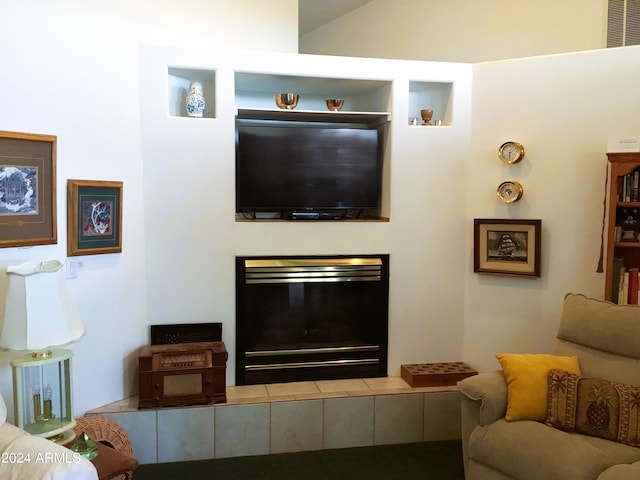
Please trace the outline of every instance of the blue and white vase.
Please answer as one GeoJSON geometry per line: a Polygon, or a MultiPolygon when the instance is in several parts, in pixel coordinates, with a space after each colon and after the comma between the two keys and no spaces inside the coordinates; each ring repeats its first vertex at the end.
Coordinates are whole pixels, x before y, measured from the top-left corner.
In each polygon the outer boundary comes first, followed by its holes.
{"type": "Polygon", "coordinates": [[[203,117],[205,105],[205,101],[202,87],[201,83],[197,82],[192,82],[190,88],[190,90],[186,97],[186,106],[187,116],[192,117],[203,117]]]}

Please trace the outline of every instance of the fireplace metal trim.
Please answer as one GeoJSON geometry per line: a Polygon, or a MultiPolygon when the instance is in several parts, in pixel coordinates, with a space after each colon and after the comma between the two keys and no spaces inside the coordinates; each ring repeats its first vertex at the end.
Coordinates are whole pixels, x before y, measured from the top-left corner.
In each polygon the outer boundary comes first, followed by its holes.
{"type": "Polygon", "coordinates": [[[361,265],[378,266],[382,266],[382,259],[376,258],[348,257],[350,258],[321,258],[271,259],[251,259],[245,260],[245,266],[248,268],[266,267],[271,268],[303,267],[347,266],[357,266],[361,265]]]}
{"type": "Polygon", "coordinates": [[[245,352],[245,357],[274,356],[294,355],[305,354],[336,353],[371,351],[379,351],[380,347],[376,345],[367,345],[363,346],[335,347],[306,348],[292,349],[270,350],[249,351],[245,352]]]}
{"type": "Polygon", "coordinates": [[[257,259],[245,260],[245,284],[276,283],[340,282],[353,281],[381,281],[381,276],[383,261],[379,258],[367,258],[354,257],[346,258],[312,259],[308,258],[294,259],[257,259]]]}
{"type": "Polygon", "coordinates": [[[335,367],[339,367],[353,365],[375,365],[379,364],[379,359],[375,358],[368,359],[337,360],[325,361],[302,362],[281,364],[271,364],[249,365],[245,365],[245,371],[278,370],[282,370],[300,368],[335,367]]]}

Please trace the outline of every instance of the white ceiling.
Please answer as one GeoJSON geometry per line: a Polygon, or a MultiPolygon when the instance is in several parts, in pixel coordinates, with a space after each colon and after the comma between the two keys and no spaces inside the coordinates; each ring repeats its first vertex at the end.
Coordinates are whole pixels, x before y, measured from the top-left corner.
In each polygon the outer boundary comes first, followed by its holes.
{"type": "Polygon", "coordinates": [[[299,0],[299,34],[301,35],[306,33],[351,11],[373,0],[299,0]]]}

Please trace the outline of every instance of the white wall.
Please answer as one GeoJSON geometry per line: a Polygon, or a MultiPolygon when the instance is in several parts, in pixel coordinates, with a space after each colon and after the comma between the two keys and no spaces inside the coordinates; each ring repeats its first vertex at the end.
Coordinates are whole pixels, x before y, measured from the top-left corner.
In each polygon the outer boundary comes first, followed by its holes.
{"type": "Polygon", "coordinates": [[[424,361],[453,361],[462,355],[463,303],[450,292],[448,277],[462,275],[464,256],[454,253],[465,250],[464,223],[449,223],[464,212],[464,194],[441,201],[449,178],[464,178],[470,117],[471,65],[279,54],[228,54],[212,51],[157,48],[144,48],[141,53],[142,107],[142,148],[144,160],[149,318],[155,323],[173,323],[177,321],[223,321],[223,336],[229,353],[227,384],[235,383],[235,256],[259,255],[390,254],[389,375],[400,376],[400,364],[424,361]],[[387,81],[391,83],[390,186],[390,222],[235,222],[234,71],[301,76],[387,81]],[[167,115],[167,66],[216,71],[216,118],[192,119],[167,115]],[[430,129],[409,125],[409,90],[410,81],[454,82],[451,113],[454,125],[430,129]]]}
{"type": "Polygon", "coordinates": [[[493,354],[502,351],[548,352],[557,329],[563,295],[568,292],[578,292],[602,299],[604,295],[604,273],[596,273],[599,258],[605,187],[607,138],[611,135],[639,135],[640,97],[635,93],[640,79],[640,47],[621,48],[480,64],[474,66],[474,82],[471,142],[467,169],[469,177],[466,220],[469,243],[465,298],[465,359],[479,369],[498,368],[493,354]],[[470,273],[472,267],[471,246],[473,218],[538,218],[542,220],[542,275],[540,279],[508,278],[470,273]],[[517,203],[507,206],[496,199],[495,190],[500,182],[513,178],[524,186],[524,198],[517,203]],[[497,148],[506,140],[515,140],[524,144],[526,152],[524,160],[515,165],[503,165],[496,156],[497,148]]]}
{"type": "MultiPolygon", "coordinates": [[[[141,152],[140,105],[139,60],[141,44],[169,44],[178,46],[219,45],[229,48],[297,52],[297,0],[272,0],[267,4],[259,0],[185,0],[181,2],[149,0],[128,1],[36,0],[0,0],[0,129],[5,130],[57,135],[58,245],[23,248],[0,249],[0,266],[42,259],[66,259],[66,179],[122,180],[124,184],[123,253],[80,257],[84,264],[77,279],[68,281],[74,302],[87,330],[85,338],[70,347],[74,350],[75,410],[78,415],[89,409],[124,397],[135,384],[136,348],[148,342],[147,324],[154,321],[147,316],[146,293],[146,256],[143,195],[144,176],[141,152]]],[[[12,412],[12,391],[9,361],[16,354],[0,352],[0,390],[12,412]]]]}
{"type": "MultiPolygon", "coordinates": [[[[283,61],[297,51],[296,2],[218,0],[213,7],[204,2],[137,2],[57,2],[0,0],[0,129],[58,135],[58,245],[0,250],[0,265],[50,258],[64,259],[66,252],[66,182],[67,178],[121,180],[124,184],[124,253],[84,257],[78,279],[68,282],[88,335],[73,347],[76,413],[122,398],[135,387],[136,348],[148,342],[147,324],[209,319],[225,322],[225,340],[233,339],[233,255],[296,250],[301,253],[389,250],[392,255],[391,374],[397,374],[400,362],[464,360],[481,369],[493,367],[492,354],[499,350],[546,350],[555,332],[561,299],[566,290],[602,296],[603,274],[596,274],[604,187],[606,137],[612,134],[638,134],[639,100],[633,93],[640,76],[638,47],[469,65],[294,56],[290,64],[283,61]],[[394,79],[393,155],[391,223],[350,226],[283,223],[280,228],[233,222],[232,128],[232,68],[272,70],[276,67],[299,74],[332,74],[394,79]],[[484,216],[543,219],[543,277],[538,280],[472,274],[471,219],[484,216]],[[155,73],[163,61],[219,68],[218,119],[167,119],[163,99],[165,86],[155,73]],[[410,78],[453,78],[460,82],[454,127],[427,131],[407,127],[406,87],[410,78]],[[184,181],[195,200],[211,200],[203,214],[188,212],[187,220],[197,219],[197,235],[190,235],[192,221],[184,221],[172,191],[184,181]],[[496,202],[495,186],[510,176],[524,183],[525,198],[510,208],[496,202]],[[505,167],[495,158],[496,149],[506,138],[522,141],[528,156],[517,166],[505,167]],[[212,54],[212,49],[233,47],[246,51],[237,56],[212,54]],[[179,168],[185,165],[196,168],[196,180],[179,168]],[[266,55],[255,50],[285,51],[266,55]]],[[[11,404],[10,352],[0,354],[0,390],[11,404]]],[[[408,48],[416,41],[415,31],[411,31],[408,48]]]]}
{"type": "Polygon", "coordinates": [[[472,115],[467,174],[467,208],[465,217],[467,245],[464,277],[465,319],[464,359],[481,370],[498,367],[493,354],[499,351],[548,351],[555,335],[563,295],[571,290],[603,298],[604,275],[596,272],[600,251],[606,160],[606,144],[608,135],[638,135],[639,98],[633,92],[640,73],[640,51],[636,48],[596,50],[606,46],[606,0],[545,0],[534,2],[506,0],[456,0],[440,2],[376,0],[299,38],[301,53],[476,62],[474,66],[472,115]],[[542,218],[542,276],[539,280],[473,274],[473,218],[542,218]],[[495,154],[499,145],[508,139],[523,142],[527,152],[524,162],[513,166],[502,165],[495,154]],[[496,200],[495,187],[508,178],[522,182],[525,192],[523,200],[509,207],[496,200]]]}
{"type": "Polygon", "coordinates": [[[478,62],[601,48],[606,45],[605,29],[607,0],[458,0],[436,1],[414,0],[374,0],[361,7],[300,37],[300,53],[457,62],[478,62]]]}

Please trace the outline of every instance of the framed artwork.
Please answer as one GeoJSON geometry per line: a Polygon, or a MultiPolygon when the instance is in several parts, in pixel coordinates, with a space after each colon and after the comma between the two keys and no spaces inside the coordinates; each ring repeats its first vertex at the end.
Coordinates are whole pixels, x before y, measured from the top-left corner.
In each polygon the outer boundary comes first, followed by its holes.
{"type": "Polygon", "coordinates": [[[474,219],[474,272],[535,277],[540,277],[541,225],[541,220],[486,219],[474,219]]]}
{"type": "Polygon", "coordinates": [[[69,179],[67,193],[67,256],[74,256],[113,253],[122,252],[122,197],[123,183],[118,181],[105,181],[73,180],[69,179]]]}
{"type": "Polygon", "coordinates": [[[0,131],[0,247],[11,247],[53,244],[57,243],[56,192],[56,136],[5,131],[0,131]]]}

